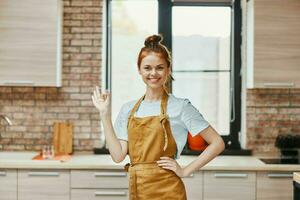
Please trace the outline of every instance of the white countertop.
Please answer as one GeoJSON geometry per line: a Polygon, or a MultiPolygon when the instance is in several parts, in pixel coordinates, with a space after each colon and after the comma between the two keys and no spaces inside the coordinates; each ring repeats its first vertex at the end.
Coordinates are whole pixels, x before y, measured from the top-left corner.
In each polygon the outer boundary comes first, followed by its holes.
{"type": "Polygon", "coordinates": [[[300,172],[295,172],[293,175],[293,180],[298,183],[300,184],[300,172]]]}
{"type": "MultiPolygon", "coordinates": [[[[76,154],[72,156],[71,160],[64,162],[53,160],[33,160],[31,159],[39,153],[36,152],[0,152],[0,168],[23,169],[122,169],[125,164],[129,162],[128,156],[124,161],[120,163],[114,163],[109,155],[80,154],[76,154]]],[[[257,158],[252,156],[218,156],[200,170],[225,170],[258,171],[300,171],[300,165],[291,165],[265,164],[257,158]]],[[[178,161],[181,166],[185,166],[197,158],[197,156],[182,156],[178,161]]]]}

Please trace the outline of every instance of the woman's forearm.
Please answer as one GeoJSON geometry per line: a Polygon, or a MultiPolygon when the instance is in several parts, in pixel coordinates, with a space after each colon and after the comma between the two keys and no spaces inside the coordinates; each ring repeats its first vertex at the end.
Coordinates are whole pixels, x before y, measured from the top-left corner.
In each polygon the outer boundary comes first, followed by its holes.
{"type": "Polygon", "coordinates": [[[116,136],[112,123],[111,118],[103,118],[102,121],[106,142],[111,156],[113,160],[114,161],[118,163],[124,160],[125,156],[123,152],[122,147],[120,142],[116,136]]]}
{"type": "Polygon", "coordinates": [[[208,146],[197,158],[183,169],[184,171],[184,176],[189,176],[190,174],[206,165],[206,164],[218,155],[223,151],[225,146],[223,141],[221,137],[219,138],[210,144],[208,146]]]}

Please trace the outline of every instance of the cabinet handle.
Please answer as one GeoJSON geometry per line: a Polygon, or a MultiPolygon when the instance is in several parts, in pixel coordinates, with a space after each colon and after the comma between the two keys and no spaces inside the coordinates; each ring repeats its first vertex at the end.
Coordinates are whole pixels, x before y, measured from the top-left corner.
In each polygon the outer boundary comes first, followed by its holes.
{"type": "Polygon", "coordinates": [[[97,191],[99,192],[94,192],[94,195],[97,196],[126,196],[127,194],[127,192],[123,191],[97,191]]]}
{"type": "Polygon", "coordinates": [[[0,171],[0,176],[6,176],[6,171],[0,171]]]}
{"type": "Polygon", "coordinates": [[[184,177],[185,178],[193,178],[194,177],[194,173],[192,173],[188,176],[184,177]]]}
{"type": "Polygon", "coordinates": [[[125,177],[128,175],[124,172],[98,172],[93,174],[95,175],[93,176],[98,177],[125,177]]]}
{"type": "Polygon", "coordinates": [[[247,178],[248,176],[248,174],[242,173],[216,173],[214,174],[215,178],[247,178]]]}
{"type": "Polygon", "coordinates": [[[271,178],[292,178],[293,176],[293,174],[289,173],[268,173],[268,177],[271,178]]]}
{"type": "Polygon", "coordinates": [[[23,80],[17,80],[13,81],[6,81],[5,80],[4,85],[13,85],[17,86],[19,85],[23,86],[25,85],[30,86],[34,86],[34,82],[33,81],[23,80]]]}
{"type": "Polygon", "coordinates": [[[294,87],[295,85],[295,84],[291,82],[292,83],[276,83],[271,82],[269,83],[264,83],[262,84],[266,87],[294,87]]]}
{"type": "Polygon", "coordinates": [[[29,172],[28,175],[31,176],[53,176],[51,177],[55,176],[55,177],[59,176],[59,173],[57,172],[29,172]]]}

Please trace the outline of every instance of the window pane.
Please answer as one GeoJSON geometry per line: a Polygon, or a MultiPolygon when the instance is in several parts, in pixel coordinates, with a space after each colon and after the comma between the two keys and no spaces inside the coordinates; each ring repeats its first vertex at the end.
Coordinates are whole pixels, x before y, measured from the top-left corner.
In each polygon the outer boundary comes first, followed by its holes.
{"type": "Polygon", "coordinates": [[[136,99],[142,96],[145,90],[145,86],[141,79],[137,69],[137,58],[139,51],[143,46],[144,40],[147,36],[158,33],[158,4],[156,0],[129,0],[125,1],[113,0],[111,5],[112,11],[112,64],[111,68],[112,78],[112,84],[111,88],[112,92],[112,117],[114,121],[121,107],[125,102],[136,99]]]}
{"type": "Polygon", "coordinates": [[[177,96],[188,98],[191,102],[203,115],[206,120],[222,135],[229,135],[230,126],[230,116],[229,109],[230,93],[229,89],[230,79],[230,72],[207,73],[199,72],[197,73],[193,72],[177,73],[173,73],[175,81],[173,81],[173,93],[177,96]]]}
{"type": "Polygon", "coordinates": [[[173,29],[173,44],[174,70],[230,70],[230,50],[231,16],[231,7],[173,7],[173,21],[172,25],[173,29]],[[194,23],[187,23],[192,21],[194,23]]]}
{"type": "Polygon", "coordinates": [[[173,7],[173,20],[172,24],[173,30],[172,36],[173,70],[175,80],[173,83],[173,92],[175,96],[184,97],[189,98],[192,103],[204,116],[221,135],[228,135],[230,131],[230,63],[231,53],[230,49],[231,37],[231,7],[211,7],[207,6],[203,7],[199,6],[190,7],[173,7]],[[214,70],[214,72],[204,72],[201,70],[214,70]],[[195,23],[186,23],[194,20],[195,23]]]}

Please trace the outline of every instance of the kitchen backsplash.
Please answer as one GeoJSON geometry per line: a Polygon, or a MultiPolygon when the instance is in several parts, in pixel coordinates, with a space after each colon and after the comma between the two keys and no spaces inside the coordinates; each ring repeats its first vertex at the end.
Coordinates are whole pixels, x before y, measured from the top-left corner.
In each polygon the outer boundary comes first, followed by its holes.
{"type": "Polygon", "coordinates": [[[247,91],[247,148],[252,149],[254,154],[271,154],[276,155],[280,152],[278,150],[274,145],[275,139],[278,134],[300,134],[300,89],[252,89],[247,91]]]}
{"type": "MultiPolygon", "coordinates": [[[[99,116],[91,101],[91,95],[94,85],[100,85],[101,69],[101,62],[102,6],[103,2],[99,0],[64,0],[63,64],[63,88],[17,87],[0,87],[0,113],[7,115],[13,122],[13,126],[6,126],[4,121],[1,119],[0,134],[0,150],[40,150],[42,145],[51,143],[53,130],[53,123],[57,121],[69,121],[74,123],[74,140],[73,142],[75,151],[90,151],[95,147],[99,146],[100,130],[99,116]]],[[[265,153],[272,154],[277,154],[278,152],[274,146],[275,137],[279,134],[297,133],[300,134],[300,89],[253,89],[247,91],[247,148],[252,149],[255,154],[265,153]]]]}

